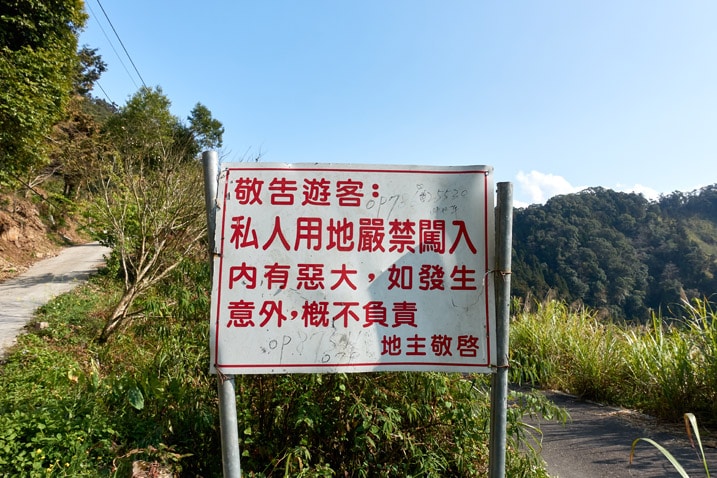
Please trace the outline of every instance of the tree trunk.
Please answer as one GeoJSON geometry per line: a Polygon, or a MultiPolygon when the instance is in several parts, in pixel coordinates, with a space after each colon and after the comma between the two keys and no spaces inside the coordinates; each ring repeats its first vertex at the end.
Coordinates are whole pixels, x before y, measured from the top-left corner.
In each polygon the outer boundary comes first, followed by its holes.
{"type": "Polygon", "coordinates": [[[104,344],[110,337],[125,321],[129,310],[137,294],[137,287],[132,287],[124,293],[104,327],[98,339],[98,342],[104,344]]]}

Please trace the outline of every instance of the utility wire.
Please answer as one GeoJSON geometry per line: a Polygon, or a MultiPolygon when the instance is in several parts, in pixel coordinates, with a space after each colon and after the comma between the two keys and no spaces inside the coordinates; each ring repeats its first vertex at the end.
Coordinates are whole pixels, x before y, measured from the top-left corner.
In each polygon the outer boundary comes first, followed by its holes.
{"type": "Polygon", "coordinates": [[[133,75],[129,71],[115,47],[114,44],[106,32],[91,6],[89,2],[85,3],[89,9],[91,13],[93,18],[99,27],[110,46],[114,52],[123,68],[133,83],[136,89],[139,89],[139,87],[135,80],[133,75]]]}
{"type": "Polygon", "coordinates": [[[111,27],[115,35],[123,49],[132,66],[140,79],[144,87],[148,88],[140,73],[121,39],[110,19],[105,10],[100,0],[96,0],[102,11],[107,21],[111,27]]]}
{"type": "Polygon", "coordinates": [[[104,95],[107,100],[108,100],[110,104],[117,104],[113,102],[107,93],[104,89],[99,82],[99,80],[96,80],[94,84],[97,85],[104,95]]]}

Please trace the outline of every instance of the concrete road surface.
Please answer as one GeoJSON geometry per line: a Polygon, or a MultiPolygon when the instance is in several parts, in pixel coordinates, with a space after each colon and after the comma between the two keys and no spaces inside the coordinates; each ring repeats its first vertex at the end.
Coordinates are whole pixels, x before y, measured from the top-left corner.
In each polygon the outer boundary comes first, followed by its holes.
{"type": "MultiPolygon", "coordinates": [[[[575,397],[560,393],[546,392],[547,397],[556,404],[565,408],[571,413],[572,421],[564,426],[553,422],[543,422],[538,425],[544,433],[542,455],[547,464],[550,475],[562,478],[648,478],[679,477],[680,475],[668,461],[656,448],[644,441],[638,443],[633,464],[629,466],[629,456],[633,440],[644,437],[651,438],[666,448],[683,466],[690,477],[707,477],[695,450],[691,448],[684,426],[674,425],[669,427],[659,423],[654,419],[628,410],[580,401],[575,397]]],[[[717,470],[717,451],[714,437],[702,437],[711,473],[717,470]]]]}
{"type": "Polygon", "coordinates": [[[104,255],[109,253],[110,249],[94,243],[66,248],[57,256],[37,263],[24,273],[0,284],[0,358],[4,353],[5,349],[14,344],[17,335],[23,331],[23,327],[32,319],[35,310],[56,296],[69,291],[85,280],[104,263],[104,255]]]}

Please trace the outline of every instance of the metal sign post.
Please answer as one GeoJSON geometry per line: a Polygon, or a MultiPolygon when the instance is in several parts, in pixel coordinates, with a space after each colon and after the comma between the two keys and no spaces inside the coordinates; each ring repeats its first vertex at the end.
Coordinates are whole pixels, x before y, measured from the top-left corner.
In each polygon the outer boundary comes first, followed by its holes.
{"type": "MultiPolygon", "coordinates": [[[[233,375],[225,375],[217,374],[217,382],[220,412],[220,422],[222,453],[223,473],[225,478],[240,478],[241,474],[236,405],[235,379],[233,375]]],[[[215,243],[217,186],[219,162],[217,152],[213,151],[203,152],[202,157],[203,161],[206,209],[208,229],[208,239],[211,267],[214,267],[213,257],[217,253],[215,243]]]]}
{"type": "Polygon", "coordinates": [[[512,184],[507,182],[497,183],[496,234],[496,262],[494,274],[495,278],[496,312],[496,346],[497,360],[495,373],[491,376],[491,407],[489,461],[489,478],[503,478],[505,474],[506,452],[506,431],[507,409],[509,350],[509,332],[512,232],[512,184]]]}

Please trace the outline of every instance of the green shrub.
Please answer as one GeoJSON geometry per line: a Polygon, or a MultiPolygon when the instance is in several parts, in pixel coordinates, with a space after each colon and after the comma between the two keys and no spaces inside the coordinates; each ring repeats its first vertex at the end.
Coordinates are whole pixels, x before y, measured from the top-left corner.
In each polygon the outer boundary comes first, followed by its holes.
{"type": "Polygon", "coordinates": [[[54,473],[64,476],[97,476],[98,471],[108,471],[108,458],[112,451],[112,442],[118,437],[102,404],[86,398],[87,382],[82,378],[80,365],[72,355],[47,346],[42,337],[27,335],[21,338],[14,354],[9,358],[0,375],[0,471],[2,476],[43,476],[54,473]]]}
{"type": "MultiPolygon", "coordinates": [[[[362,374],[255,376],[238,377],[240,422],[244,424],[240,433],[244,467],[260,476],[430,476],[484,476],[487,472],[489,421],[490,411],[486,376],[467,377],[460,374],[428,373],[378,373],[362,374]]],[[[518,444],[526,439],[522,416],[532,413],[549,415],[558,411],[535,395],[515,395],[508,426],[510,453],[507,476],[544,476],[542,464],[536,455],[517,453],[518,444]]]]}

